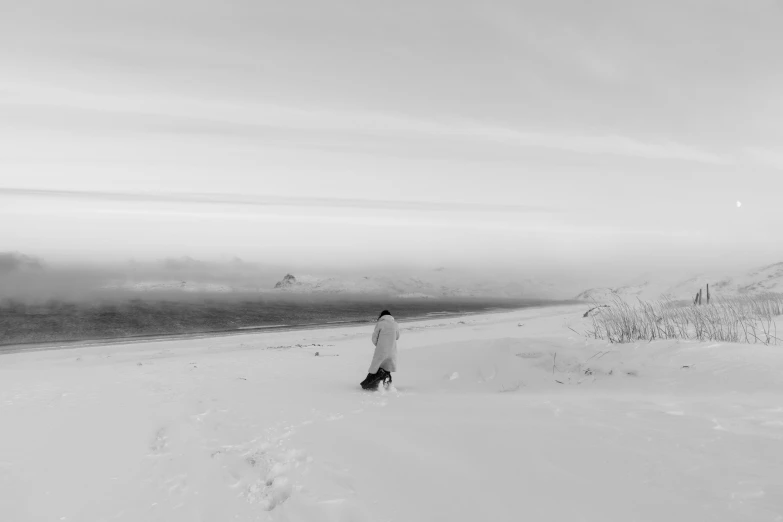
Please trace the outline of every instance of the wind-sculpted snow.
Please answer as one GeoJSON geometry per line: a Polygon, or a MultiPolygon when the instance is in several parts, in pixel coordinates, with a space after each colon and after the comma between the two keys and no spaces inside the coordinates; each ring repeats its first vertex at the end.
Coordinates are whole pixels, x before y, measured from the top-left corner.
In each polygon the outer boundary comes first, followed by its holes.
{"type": "Polygon", "coordinates": [[[611,345],[577,335],[585,306],[551,308],[404,323],[400,340],[400,372],[394,374],[394,387],[370,393],[359,389],[372,353],[369,326],[80,348],[0,356],[0,520],[133,521],[231,520],[288,522],[481,520],[594,521],[660,520],[773,521],[783,518],[783,381],[783,355],[777,347],[665,342],[611,345]]]}
{"type": "Polygon", "coordinates": [[[639,299],[653,301],[667,298],[675,300],[693,300],[699,289],[704,290],[709,283],[713,297],[731,297],[741,295],[751,295],[783,291],[783,263],[777,263],[753,270],[729,274],[717,272],[700,274],[680,280],[657,277],[646,277],[639,281],[620,286],[590,288],[577,295],[575,299],[590,301],[604,302],[618,299],[635,301],[639,299]]]}

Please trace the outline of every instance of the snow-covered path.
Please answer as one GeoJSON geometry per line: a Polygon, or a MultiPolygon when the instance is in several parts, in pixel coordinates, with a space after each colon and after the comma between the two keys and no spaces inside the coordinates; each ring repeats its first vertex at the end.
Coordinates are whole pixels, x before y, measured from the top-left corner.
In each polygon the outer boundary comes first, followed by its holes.
{"type": "Polygon", "coordinates": [[[346,328],[134,344],[0,356],[0,521],[281,521],[588,520],[593,521],[664,520],[783,520],[783,351],[778,347],[661,343],[615,346],[580,338],[566,327],[580,328],[582,307],[566,307],[404,324],[401,340],[401,372],[395,375],[395,390],[367,393],[358,387],[371,357],[370,328],[346,328]]]}

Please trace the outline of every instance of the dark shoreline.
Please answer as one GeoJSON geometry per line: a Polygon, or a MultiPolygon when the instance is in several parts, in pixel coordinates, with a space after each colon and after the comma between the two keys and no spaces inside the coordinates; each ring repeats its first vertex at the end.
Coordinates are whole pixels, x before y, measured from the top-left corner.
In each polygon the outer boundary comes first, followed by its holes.
{"type": "MultiPolygon", "coordinates": [[[[374,324],[374,320],[350,320],[346,321],[334,321],[319,323],[242,327],[234,329],[207,330],[198,332],[145,334],[111,337],[65,340],[55,340],[43,342],[27,342],[0,344],[0,355],[55,350],[72,349],[93,346],[106,346],[199,339],[296,331],[304,331],[322,329],[334,329],[342,327],[355,327],[374,324]]],[[[431,312],[421,315],[399,318],[398,322],[402,324],[477,315],[511,312],[535,308],[546,308],[570,304],[570,301],[548,301],[531,304],[504,307],[489,307],[478,310],[446,312],[431,312]]]]}

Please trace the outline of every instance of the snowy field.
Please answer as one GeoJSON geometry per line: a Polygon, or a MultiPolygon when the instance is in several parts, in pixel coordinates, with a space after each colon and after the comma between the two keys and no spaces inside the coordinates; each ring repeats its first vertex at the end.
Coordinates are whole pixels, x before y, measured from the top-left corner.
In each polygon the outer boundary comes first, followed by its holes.
{"type": "Polygon", "coordinates": [[[612,345],[579,337],[585,305],[402,323],[400,362],[394,389],[372,393],[360,390],[372,353],[370,326],[88,347],[0,356],[0,520],[11,522],[43,521],[203,522],[244,521],[623,521],[783,521],[783,347],[671,342],[612,345]]]}

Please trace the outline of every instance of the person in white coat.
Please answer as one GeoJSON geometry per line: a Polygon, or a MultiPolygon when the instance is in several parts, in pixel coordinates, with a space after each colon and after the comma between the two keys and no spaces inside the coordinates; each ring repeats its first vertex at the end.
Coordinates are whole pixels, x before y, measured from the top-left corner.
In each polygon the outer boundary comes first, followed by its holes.
{"type": "Polygon", "coordinates": [[[397,341],[400,335],[399,325],[388,310],[384,310],[379,317],[372,335],[372,341],[375,346],[373,358],[368,371],[368,375],[361,384],[364,389],[375,388],[381,382],[388,386],[392,382],[391,373],[397,370],[397,341]]]}

